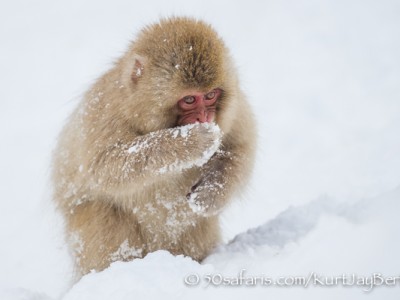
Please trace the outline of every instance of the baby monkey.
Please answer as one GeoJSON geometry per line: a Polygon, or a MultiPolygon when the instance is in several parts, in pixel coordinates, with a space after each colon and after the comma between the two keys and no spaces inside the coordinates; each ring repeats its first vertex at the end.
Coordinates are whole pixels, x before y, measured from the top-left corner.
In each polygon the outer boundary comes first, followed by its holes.
{"type": "Polygon", "coordinates": [[[256,130],[251,109],[239,85],[238,76],[226,46],[209,24],[189,18],[169,18],[144,28],[123,56],[89,89],[63,129],[54,153],[52,178],[54,189],[54,199],[65,220],[68,242],[74,256],[78,273],[82,275],[94,270],[101,271],[114,261],[145,257],[147,253],[163,249],[175,254],[183,254],[199,261],[205,258],[220,240],[218,216],[229,201],[243,189],[249,179],[254,159],[256,130]]]}

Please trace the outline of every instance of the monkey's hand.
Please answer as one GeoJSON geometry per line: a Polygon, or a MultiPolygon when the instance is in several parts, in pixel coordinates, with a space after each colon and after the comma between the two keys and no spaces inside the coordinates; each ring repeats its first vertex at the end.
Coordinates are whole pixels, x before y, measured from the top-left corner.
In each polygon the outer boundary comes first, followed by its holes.
{"type": "Polygon", "coordinates": [[[208,162],[220,146],[222,133],[217,124],[202,123],[202,124],[197,123],[188,125],[160,130],[141,136],[136,137],[134,142],[130,145],[122,155],[125,156],[125,163],[124,170],[135,170],[139,174],[152,173],[161,174],[169,172],[178,172],[196,166],[201,166],[208,162]]]}
{"type": "Polygon", "coordinates": [[[161,165],[155,170],[159,173],[171,172],[183,170],[195,166],[202,166],[208,162],[220,146],[222,133],[217,124],[211,124],[206,123],[202,124],[192,124],[165,130],[162,134],[164,137],[164,143],[156,143],[156,148],[152,148],[158,152],[156,156],[154,153],[151,157],[157,157],[157,159],[162,161],[161,165]]]}
{"type": "Polygon", "coordinates": [[[226,160],[230,160],[229,154],[219,150],[209,162],[204,166],[203,175],[197,183],[191,188],[191,192],[187,194],[188,203],[192,210],[196,213],[203,216],[209,216],[217,214],[221,211],[226,201],[224,201],[227,197],[226,192],[228,180],[224,167],[226,160]]]}
{"type": "Polygon", "coordinates": [[[218,149],[221,142],[222,132],[216,124],[210,124],[192,124],[179,127],[164,129],[140,136],[135,137],[133,142],[128,142],[120,141],[105,149],[100,151],[95,155],[89,168],[94,175],[92,178],[94,182],[104,182],[103,186],[108,190],[114,187],[118,188],[122,185],[142,182],[148,178],[156,178],[158,174],[175,173],[197,166],[202,166],[207,163],[218,149]]]}

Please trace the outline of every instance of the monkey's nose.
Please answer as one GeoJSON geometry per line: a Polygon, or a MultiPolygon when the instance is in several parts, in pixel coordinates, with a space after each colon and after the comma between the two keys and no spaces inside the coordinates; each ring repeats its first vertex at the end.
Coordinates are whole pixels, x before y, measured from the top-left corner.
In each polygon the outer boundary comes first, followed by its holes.
{"type": "Polygon", "coordinates": [[[207,121],[207,113],[204,109],[204,111],[200,111],[198,114],[197,119],[198,122],[202,123],[206,123],[207,121]]]}

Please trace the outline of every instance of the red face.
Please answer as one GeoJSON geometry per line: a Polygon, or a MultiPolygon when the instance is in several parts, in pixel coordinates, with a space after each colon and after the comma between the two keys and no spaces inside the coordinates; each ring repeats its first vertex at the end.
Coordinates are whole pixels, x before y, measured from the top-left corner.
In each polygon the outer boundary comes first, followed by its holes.
{"type": "Polygon", "coordinates": [[[185,96],[178,101],[178,106],[179,112],[177,124],[180,126],[190,124],[197,123],[195,122],[203,123],[210,122],[214,121],[216,111],[217,101],[221,94],[221,89],[215,89],[206,93],[197,92],[193,92],[185,96]]]}

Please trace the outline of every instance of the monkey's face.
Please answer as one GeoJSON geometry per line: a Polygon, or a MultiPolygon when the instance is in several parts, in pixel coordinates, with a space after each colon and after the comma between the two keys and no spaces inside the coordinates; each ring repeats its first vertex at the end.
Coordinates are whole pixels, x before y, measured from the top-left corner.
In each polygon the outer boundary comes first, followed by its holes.
{"type": "Polygon", "coordinates": [[[213,122],[215,118],[217,103],[219,99],[221,94],[221,90],[217,88],[207,92],[206,93],[195,91],[190,92],[185,95],[179,100],[177,104],[178,108],[178,112],[177,125],[181,126],[198,122],[200,123],[213,122]]]}
{"type": "Polygon", "coordinates": [[[141,132],[147,132],[195,123],[217,122],[219,126],[223,125],[225,130],[234,118],[230,108],[234,107],[235,95],[237,90],[235,72],[232,72],[232,67],[228,51],[223,42],[212,28],[206,24],[185,19],[174,19],[174,22],[167,20],[146,28],[141,33],[132,48],[132,52],[128,56],[125,61],[130,61],[125,65],[132,90],[132,110],[125,109],[127,115],[131,111],[142,116],[135,128],[142,128],[141,132]]]}

